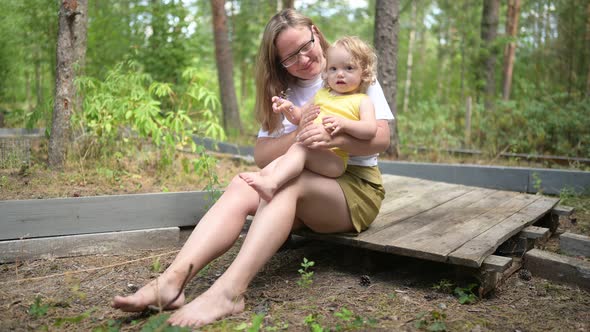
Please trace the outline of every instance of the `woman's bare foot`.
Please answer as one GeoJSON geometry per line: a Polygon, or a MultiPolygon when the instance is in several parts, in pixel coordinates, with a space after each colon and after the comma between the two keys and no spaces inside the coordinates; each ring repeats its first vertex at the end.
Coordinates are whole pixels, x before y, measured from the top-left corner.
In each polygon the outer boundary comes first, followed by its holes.
{"type": "Polygon", "coordinates": [[[187,327],[195,328],[209,324],[224,317],[242,312],[245,307],[245,301],[241,294],[236,294],[226,289],[214,285],[204,293],[177,311],[168,319],[168,323],[174,326],[187,327]]]}
{"type": "Polygon", "coordinates": [[[114,309],[119,309],[126,312],[140,312],[151,306],[159,307],[164,306],[163,310],[171,310],[176,309],[182,306],[185,300],[184,291],[172,303],[168,303],[171,301],[179,294],[180,290],[177,286],[164,280],[165,279],[161,277],[152,281],[130,296],[115,296],[111,305],[114,309]]]}
{"type": "Polygon", "coordinates": [[[242,179],[255,190],[256,190],[262,199],[266,201],[270,201],[274,195],[278,188],[277,184],[272,181],[268,176],[264,176],[259,173],[261,172],[245,172],[238,174],[242,179]]]}

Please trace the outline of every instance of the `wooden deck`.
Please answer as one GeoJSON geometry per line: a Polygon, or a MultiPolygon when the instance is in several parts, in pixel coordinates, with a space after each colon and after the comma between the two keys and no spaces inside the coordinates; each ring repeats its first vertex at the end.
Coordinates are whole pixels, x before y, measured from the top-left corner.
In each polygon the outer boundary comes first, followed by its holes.
{"type": "Polygon", "coordinates": [[[550,212],[558,202],[557,198],[459,185],[384,174],[383,178],[386,191],[386,196],[382,204],[380,214],[368,230],[358,235],[327,235],[304,231],[297,233],[303,236],[337,242],[389,253],[477,268],[487,259],[493,261],[496,256],[491,256],[500,245],[550,212]]]}

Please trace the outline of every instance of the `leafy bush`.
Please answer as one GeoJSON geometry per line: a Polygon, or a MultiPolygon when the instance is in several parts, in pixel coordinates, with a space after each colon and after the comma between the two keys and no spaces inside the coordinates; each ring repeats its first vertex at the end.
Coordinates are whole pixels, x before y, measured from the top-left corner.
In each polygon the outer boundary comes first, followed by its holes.
{"type": "Polygon", "coordinates": [[[74,114],[72,121],[77,138],[84,138],[82,146],[84,157],[94,152],[98,156],[109,156],[115,151],[128,151],[130,140],[134,138],[145,140],[159,148],[161,163],[165,166],[171,163],[177,150],[188,147],[191,152],[197,152],[197,147],[191,137],[195,134],[208,136],[223,141],[225,135],[214,110],[219,109],[219,101],[215,93],[206,88],[206,73],[201,73],[195,68],[187,68],[183,74],[185,91],[180,95],[176,94],[172,84],[153,81],[148,74],[143,73],[140,66],[132,60],[118,65],[108,73],[104,81],[85,76],[76,81],[85,98],[83,113],[74,114]],[[173,109],[167,110],[161,108],[163,101],[173,109]]]}

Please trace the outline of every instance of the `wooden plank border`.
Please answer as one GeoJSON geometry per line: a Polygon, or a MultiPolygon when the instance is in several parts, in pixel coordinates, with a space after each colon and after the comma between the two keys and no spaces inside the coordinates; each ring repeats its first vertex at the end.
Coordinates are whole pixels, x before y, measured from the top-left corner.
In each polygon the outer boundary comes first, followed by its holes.
{"type": "Polygon", "coordinates": [[[151,229],[130,231],[75,235],[8,241],[0,241],[0,263],[5,263],[35,259],[54,257],[56,258],[98,254],[114,254],[128,249],[137,250],[152,250],[179,246],[179,227],[168,227],[167,228],[151,229]]]}
{"type": "Polygon", "coordinates": [[[145,229],[167,227],[194,226],[212,204],[210,192],[191,192],[161,193],[101,196],[36,200],[16,200],[0,201],[0,240],[14,240],[18,239],[94,233],[145,229]]]}
{"type": "Polygon", "coordinates": [[[567,170],[544,169],[509,167],[471,165],[437,164],[391,161],[380,161],[379,166],[382,173],[398,175],[451,183],[495,189],[532,193],[540,191],[547,194],[558,194],[564,189],[573,190],[580,193],[590,192],[590,172],[567,170]]]}

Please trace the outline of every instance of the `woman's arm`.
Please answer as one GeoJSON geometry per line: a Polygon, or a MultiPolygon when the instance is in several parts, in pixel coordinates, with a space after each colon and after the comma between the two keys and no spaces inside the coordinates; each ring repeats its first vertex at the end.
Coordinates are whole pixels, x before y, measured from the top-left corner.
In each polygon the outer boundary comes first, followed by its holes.
{"type": "Polygon", "coordinates": [[[322,126],[316,125],[310,125],[303,128],[299,134],[299,142],[308,147],[313,148],[330,148],[337,147],[347,152],[352,155],[362,156],[380,153],[386,150],[390,142],[390,132],[387,120],[377,120],[377,132],[374,138],[370,140],[361,140],[345,134],[330,136],[322,126]]]}
{"type": "Polygon", "coordinates": [[[259,168],[263,168],[275,159],[280,156],[284,154],[295,141],[298,132],[297,130],[290,133],[275,138],[271,137],[262,137],[258,138],[255,144],[254,151],[254,158],[256,163],[259,168]]]}

